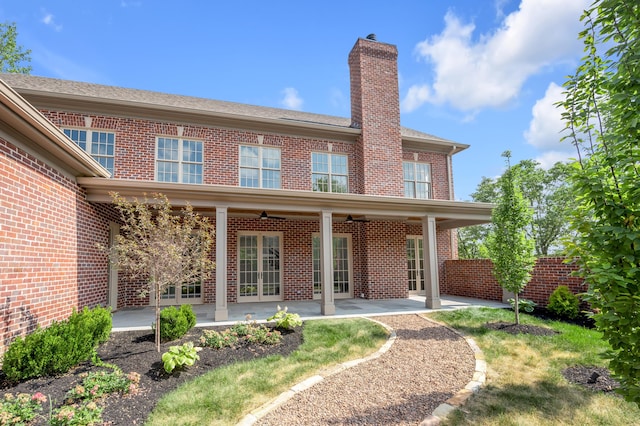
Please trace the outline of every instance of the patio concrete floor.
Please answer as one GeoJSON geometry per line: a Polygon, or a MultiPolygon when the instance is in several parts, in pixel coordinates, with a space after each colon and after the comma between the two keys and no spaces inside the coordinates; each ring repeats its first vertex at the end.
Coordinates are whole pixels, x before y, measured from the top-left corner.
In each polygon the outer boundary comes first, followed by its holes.
{"type": "MultiPolygon", "coordinates": [[[[288,306],[288,312],[299,314],[304,320],[370,316],[392,315],[452,310],[473,307],[489,307],[506,308],[508,304],[492,301],[445,295],[441,297],[441,308],[436,310],[425,308],[425,296],[411,296],[406,299],[371,300],[365,299],[335,299],[335,315],[322,316],[319,300],[307,301],[290,301],[228,304],[228,321],[213,321],[215,306],[211,304],[197,305],[192,306],[196,316],[197,326],[209,326],[230,325],[247,319],[247,315],[251,315],[251,320],[262,322],[275,313],[279,304],[283,308],[288,306]]],[[[124,308],[112,313],[113,331],[150,329],[151,323],[155,321],[155,312],[154,307],[124,308]]]]}

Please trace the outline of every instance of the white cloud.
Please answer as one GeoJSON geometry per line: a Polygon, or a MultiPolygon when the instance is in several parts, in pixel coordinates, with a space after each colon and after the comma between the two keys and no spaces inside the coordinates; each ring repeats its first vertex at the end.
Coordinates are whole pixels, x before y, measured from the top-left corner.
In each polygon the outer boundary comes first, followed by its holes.
{"type": "Polygon", "coordinates": [[[468,111],[488,107],[500,107],[506,105],[517,97],[525,81],[544,67],[579,55],[581,47],[576,35],[582,28],[579,18],[585,8],[589,6],[591,0],[522,0],[518,10],[504,17],[499,28],[491,33],[482,34],[474,38],[475,25],[471,22],[466,24],[450,11],[445,17],[445,28],[442,33],[431,37],[419,43],[415,48],[418,55],[433,66],[434,80],[432,84],[412,86],[402,105],[404,111],[414,110],[424,103],[449,104],[458,109],[468,111]]]}
{"type": "Polygon", "coordinates": [[[61,31],[64,27],[62,25],[55,22],[54,15],[50,13],[45,12],[45,16],[42,18],[41,22],[48,26],[52,28],[57,32],[61,31]]]}
{"type": "Polygon", "coordinates": [[[299,97],[298,91],[294,88],[285,88],[283,91],[284,96],[281,102],[286,108],[296,110],[301,110],[303,103],[303,99],[299,97]]]}
{"type": "Polygon", "coordinates": [[[571,151],[573,148],[569,142],[559,142],[563,135],[562,132],[565,126],[561,117],[562,109],[554,105],[564,99],[563,88],[552,82],[548,87],[543,98],[539,99],[532,108],[532,118],[528,130],[524,132],[524,137],[527,142],[537,148],[543,150],[550,149],[564,151],[571,151]]]}
{"type": "Polygon", "coordinates": [[[534,159],[540,164],[540,167],[546,170],[551,168],[555,163],[560,162],[566,162],[573,158],[576,158],[577,154],[575,150],[570,152],[564,151],[555,151],[551,150],[543,153],[534,159]]]}

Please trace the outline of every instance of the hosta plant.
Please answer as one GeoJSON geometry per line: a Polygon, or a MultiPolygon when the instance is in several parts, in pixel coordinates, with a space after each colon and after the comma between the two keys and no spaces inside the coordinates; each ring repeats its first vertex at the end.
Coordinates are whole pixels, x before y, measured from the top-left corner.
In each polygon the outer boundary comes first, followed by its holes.
{"type": "Polygon", "coordinates": [[[176,368],[180,369],[185,367],[194,365],[197,360],[199,360],[199,355],[196,353],[203,348],[195,347],[192,342],[187,342],[182,345],[171,346],[168,351],[163,354],[162,357],[164,368],[167,373],[172,373],[176,368]]]}
{"type": "Polygon", "coordinates": [[[272,316],[266,319],[269,321],[275,321],[276,328],[287,330],[292,330],[296,327],[302,325],[302,320],[298,314],[288,313],[288,308],[286,307],[283,309],[278,305],[276,313],[272,316]]]}

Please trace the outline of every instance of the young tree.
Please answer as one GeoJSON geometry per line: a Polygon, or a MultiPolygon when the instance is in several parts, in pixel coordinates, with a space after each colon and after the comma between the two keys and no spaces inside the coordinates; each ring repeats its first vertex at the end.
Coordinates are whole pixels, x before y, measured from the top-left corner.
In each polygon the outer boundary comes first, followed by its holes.
{"type": "Polygon", "coordinates": [[[627,400],[640,404],[640,156],[640,41],[640,3],[636,0],[597,0],[582,16],[586,28],[578,35],[584,44],[586,54],[576,72],[565,84],[566,98],[561,104],[567,132],[566,138],[574,144],[577,150],[577,158],[570,177],[578,203],[571,222],[576,238],[570,252],[580,267],[579,273],[589,284],[588,300],[595,311],[596,326],[612,347],[609,366],[621,383],[621,391],[627,400]]]}
{"type": "Polygon", "coordinates": [[[30,63],[30,59],[31,50],[25,50],[17,44],[17,32],[15,23],[4,22],[6,23],[0,23],[0,72],[29,74],[31,71],[31,65],[21,65],[21,63],[30,63]]]}
{"type": "Polygon", "coordinates": [[[213,227],[207,219],[196,214],[189,204],[176,215],[166,196],[162,194],[155,194],[151,201],[145,197],[142,201],[134,198],[132,202],[117,194],[112,194],[115,207],[119,211],[122,222],[120,235],[116,236],[116,242],[109,250],[110,261],[120,269],[129,273],[132,278],[141,278],[147,281],[140,294],[145,295],[151,293],[155,301],[155,339],[158,352],[160,352],[160,303],[163,292],[170,286],[178,287],[183,284],[206,279],[215,265],[210,258],[210,254],[213,241],[213,227]]]}
{"type": "Polygon", "coordinates": [[[534,241],[526,235],[525,229],[532,221],[532,213],[519,188],[517,171],[510,166],[509,159],[511,155],[510,151],[506,151],[501,155],[507,159],[507,170],[500,181],[500,192],[498,202],[492,213],[492,228],[488,241],[489,254],[493,264],[493,273],[500,286],[506,290],[514,293],[515,305],[515,323],[519,325],[519,294],[529,282],[535,262],[534,241]]]}

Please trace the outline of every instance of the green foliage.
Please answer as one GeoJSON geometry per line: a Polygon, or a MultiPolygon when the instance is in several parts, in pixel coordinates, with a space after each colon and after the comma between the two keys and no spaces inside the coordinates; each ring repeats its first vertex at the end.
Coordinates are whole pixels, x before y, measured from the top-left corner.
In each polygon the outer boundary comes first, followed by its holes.
{"type": "Polygon", "coordinates": [[[185,335],[196,323],[196,316],[192,309],[191,305],[181,305],[179,309],[173,306],[165,308],[161,311],[160,318],[160,335],[162,341],[170,341],[175,340],[185,335]]]}
{"type": "Polygon", "coordinates": [[[111,330],[111,317],[109,309],[98,307],[91,310],[85,308],[79,312],[74,312],[66,321],[54,322],[46,329],[39,329],[23,338],[19,337],[12,342],[3,358],[3,371],[10,380],[15,381],[31,378],[65,373],[75,365],[92,357],[98,344],[106,341],[111,330]]]}
{"type": "Polygon", "coordinates": [[[86,373],[82,375],[83,379],[81,384],[77,385],[67,393],[67,398],[71,400],[92,400],[100,398],[105,395],[116,393],[126,394],[133,393],[137,391],[140,379],[140,375],[134,372],[124,375],[119,369],[109,372],[105,371],[86,373]]]}
{"type": "Polygon", "coordinates": [[[38,412],[42,411],[42,403],[47,401],[46,396],[39,392],[33,395],[22,393],[17,394],[5,393],[2,399],[0,399],[0,425],[5,425],[9,426],[18,425],[26,425],[37,416],[38,412]]]}
{"type": "MultiPolygon", "coordinates": [[[[213,241],[212,235],[214,228],[208,219],[197,214],[188,203],[177,215],[164,194],[155,194],[151,200],[145,198],[141,200],[134,198],[132,202],[120,196],[116,193],[112,193],[113,201],[122,221],[121,234],[116,236],[116,243],[107,250],[112,263],[132,276],[145,280],[147,284],[142,290],[142,294],[152,293],[155,299],[156,323],[160,323],[160,303],[162,293],[171,286],[179,287],[184,283],[191,283],[206,279],[216,265],[210,258],[213,241]]],[[[157,327],[155,331],[156,348],[160,353],[161,327],[157,327]]]]}
{"type": "Polygon", "coordinates": [[[15,23],[4,22],[6,23],[0,23],[0,72],[16,73],[29,74],[32,69],[30,65],[21,65],[21,63],[30,63],[30,59],[31,50],[25,50],[17,44],[17,31],[15,23]]]}
{"type": "Polygon", "coordinates": [[[264,324],[249,321],[250,317],[248,316],[247,321],[234,324],[231,328],[218,332],[214,330],[204,330],[202,335],[199,340],[201,346],[219,349],[226,347],[232,347],[243,344],[253,344],[272,345],[280,343],[282,339],[282,334],[277,330],[272,330],[264,324]]]}
{"type": "Polygon", "coordinates": [[[508,168],[500,182],[500,196],[497,204],[492,214],[492,230],[488,243],[490,257],[493,263],[493,273],[499,285],[515,295],[515,322],[519,324],[519,295],[531,278],[531,273],[535,264],[534,243],[526,234],[525,229],[532,221],[532,213],[523,197],[518,184],[518,171],[509,166],[510,151],[506,151],[503,156],[507,158],[508,168]]]}
{"type": "MultiPolygon", "coordinates": [[[[519,176],[518,185],[523,197],[527,201],[533,212],[532,221],[525,229],[528,237],[534,240],[536,256],[545,256],[562,251],[563,245],[562,240],[569,235],[568,220],[575,201],[570,189],[568,178],[570,168],[567,164],[559,162],[546,171],[535,160],[523,160],[512,167],[519,176]]],[[[490,227],[479,225],[459,229],[459,257],[464,259],[481,258],[488,258],[486,243],[490,227]]],[[[472,196],[473,201],[480,202],[495,203],[499,200],[501,181],[508,177],[502,176],[496,179],[483,177],[472,196]]]]}
{"type": "Polygon", "coordinates": [[[585,298],[597,312],[594,316],[596,326],[611,345],[610,367],[620,381],[625,398],[640,405],[640,290],[640,188],[638,184],[640,175],[640,72],[640,4],[634,0],[597,0],[583,15],[584,29],[579,35],[584,44],[585,55],[575,73],[565,82],[566,98],[561,104],[566,125],[566,139],[576,147],[577,157],[570,177],[578,204],[570,223],[575,236],[569,251],[580,268],[579,275],[585,278],[589,285],[589,291],[585,298]]]}
{"type": "Polygon", "coordinates": [[[94,401],[84,402],[84,403],[69,405],[65,405],[53,411],[49,420],[51,426],[87,426],[100,424],[102,420],[102,414],[103,408],[98,406],[94,401]]]}
{"type": "Polygon", "coordinates": [[[299,314],[288,313],[288,306],[283,309],[278,305],[277,308],[277,312],[272,316],[266,319],[269,321],[275,321],[276,328],[287,330],[292,330],[296,327],[302,325],[302,321],[299,314]]]}
{"type": "Polygon", "coordinates": [[[182,345],[171,346],[168,351],[163,354],[162,357],[164,368],[167,373],[171,373],[176,369],[181,369],[185,367],[194,365],[197,360],[199,360],[199,355],[196,353],[202,348],[194,347],[193,342],[187,342],[182,345]]]}
{"type": "MultiPolygon", "coordinates": [[[[523,311],[529,313],[533,312],[535,307],[538,305],[533,301],[528,299],[520,298],[518,300],[518,305],[519,311],[523,311]]],[[[515,305],[516,301],[515,298],[509,298],[508,302],[511,306],[514,311],[515,309],[515,305]]]]}
{"type": "Polygon", "coordinates": [[[547,308],[550,311],[560,316],[572,319],[577,317],[580,311],[580,301],[578,297],[572,293],[568,287],[564,285],[560,285],[556,289],[550,296],[547,308]]]}

